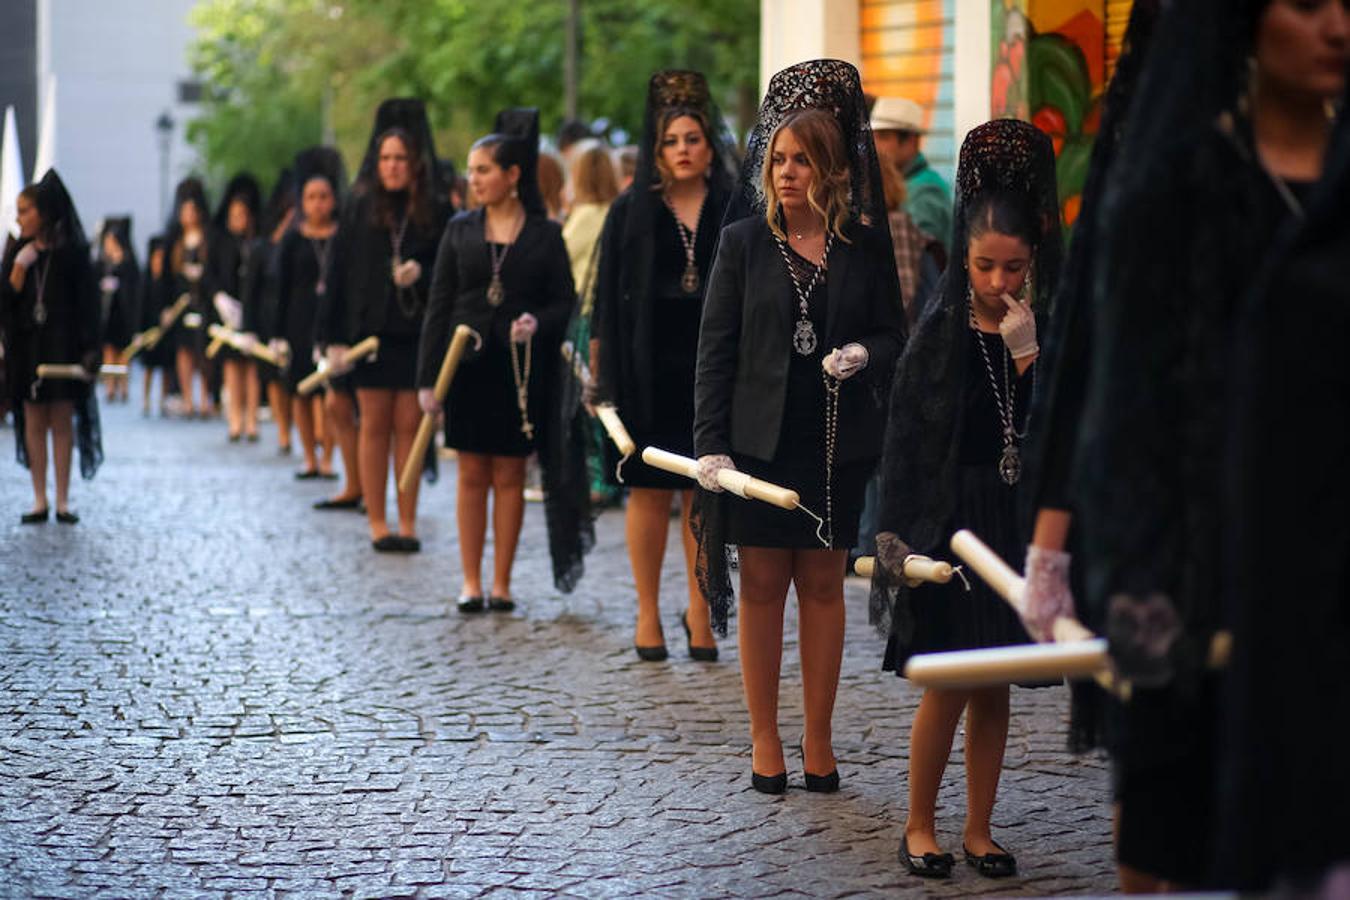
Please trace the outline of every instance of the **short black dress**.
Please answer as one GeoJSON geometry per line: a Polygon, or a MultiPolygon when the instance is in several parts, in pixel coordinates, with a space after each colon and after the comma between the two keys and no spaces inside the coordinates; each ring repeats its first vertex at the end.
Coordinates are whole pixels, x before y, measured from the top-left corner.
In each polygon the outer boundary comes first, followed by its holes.
{"type": "Polygon", "coordinates": [[[5,356],[11,398],[16,405],[27,403],[76,402],[85,399],[91,389],[87,382],[67,379],[39,380],[35,374],[39,364],[88,364],[97,347],[98,317],[96,286],[89,281],[93,274],[86,259],[79,259],[80,251],[68,244],[54,249],[42,250],[27,271],[22,292],[16,294],[9,283],[10,264],[4,268],[0,299],[8,308],[3,310],[3,329],[6,333],[5,356]]]}
{"type": "MultiPolygon", "coordinates": [[[[1025,543],[1017,525],[1018,489],[1025,481],[1010,486],[1001,479],[998,466],[1003,448],[1003,430],[989,372],[990,364],[1002,390],[1005,364],[1015,386],[1014,423],[1024,428],[1034,386],[1036,363],[1019,376],[1000,335],[974,331],[968,345],[956,474],[959,481],[953,521],[946,533],[968,528],[1005,560],[1016,565],[1025,554],[1025,543]]],[[[915,624],[912,640],[905,643],[892,634],[886,649],[883,668],[901,675],[908,659],[915,654],[1026,644],[1031,640],[1013,608],[981,580],[971,576],[969,592],[960,577],[944,585],[926,584],[911,592],[915,624]]]]}
{"type": "Polygon", "coordinates": [[[115,265],[104,259],[96,273],[101,301],[102,343],[120,350],[130,343],[136,327],[138,309],[137,304],[138,275],[135,264],[129,259],[125,259],[121,264],[115,265]]]}
{"type": "MultiPolygon", "coordinates": [[[[687,260],[675,216],[664,203],[653,205],[652,335],[651,359],[653,377],[652,426],[648,431],[626,423],[638,448],[652,446],[685,456],[693,456],[694,381],[704,292],[716,247],[719,205],[704,201],[695,242],[695,263],[700,274],[699,285],[695,293],[684,292],[682,282],[687,260]]],[[[689,490],[695,486],[688,478],[646,465],[637,456],[622,464],[623,486],[672,490],[689,490]]],[[[621,456],[616,447],[608,440],[604,443],[608,461],[607,472],[612,474],[621,456]]]]}
{"type": "MultiPolygon", "coordinates": [[[[194,248],[181,247],[181,264],[168,276],[169,294],[165,299],[165,309],[171,308],[183,294],[190,298],[187,307],[177,318],[164,339],[177,349],[185,349],[200,361],[204,360],[204,355],[208,342],[208,326],[217,320],[211,300],[207,270],[207,242],[203,242],[194,248]]],[[[172,263],[172,251],[166,261],[172,263]]]]}
{"type": "Polygon", "coordinates": [[[306,237],[293,228],[284,235],[278,249],[278,287],[275,320],[270,336],[285,340],[290,348],[289,362],[283,374],[283,381],[288,391],[294,393],[299,383],[315,371],[314,353],[317,311],[321,295],[327,292],[334,238],[330,237],[321,239],[306,237]]]}
{"type": "MultiPolygon", "coordinates": [[[[798,492],[801,505],[826,521],[822,526],[803,509],[787,510],[759,501],[730,498],[726,501],[728,521],[726,542],[744,546],[803,549],[847,549],[855,545],[866,485],[875,465],[869,459],[834,467],[830,492],[826,492],[827,428],[826,376],[821,365],[827,349],[820,340],[814,353],[807,356],[792,351],[784,410],[774,459],[768,462],[741,454],[732,454],[738,470],[798,492]]],[[[826,281],[821,279],[808,298],[808,313],[817,335],[826,335],[827,301],[826,281]]],[[[804,270],[812,264],[789,249],[804,270]]],[[[847,440],[846,435],[838,435],[836,440],[847,440]]]]}

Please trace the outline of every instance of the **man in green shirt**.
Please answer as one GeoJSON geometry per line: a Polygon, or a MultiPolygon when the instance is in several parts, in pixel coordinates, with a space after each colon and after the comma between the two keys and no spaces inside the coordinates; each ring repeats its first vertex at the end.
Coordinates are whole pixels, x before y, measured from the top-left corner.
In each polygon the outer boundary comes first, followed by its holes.
{"type": "Polygon", "coordinates": [[[952,226],[953,203],[950,188],[942,177],[931,168],[920,150],[921,137],[926,133],[924,108],[912,100],[899,97],[878,97],[871,113],[871,126],[881,163],[894,165],[904,176],[907,194],[905,209],[921,230],[933,236],[947,248],[952,226]]]}

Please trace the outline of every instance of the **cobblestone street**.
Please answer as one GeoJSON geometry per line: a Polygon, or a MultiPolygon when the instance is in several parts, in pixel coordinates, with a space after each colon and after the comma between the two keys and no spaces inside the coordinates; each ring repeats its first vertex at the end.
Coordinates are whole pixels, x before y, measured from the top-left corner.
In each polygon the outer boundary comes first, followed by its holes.
{"type": "MultiPolygon", "coordinates": [[[[27,474],[14,464],[12,427],[0,436],[0,897],[469,897],[495,893],[585,896],[831,896],[1104,893],[1114,890],[1106,763],[1065,753],[1066,690],[1014,691],[1013,721],[994,837],[1018,856],[1021,873],[1014,881],[986,881],[962,865],[948,883],[919,882],[895,858],[904,816],[908,726],[919,692],[880,669],[883,644],[866,623],[865,584],[848,584],[849,630],[834,733],[844,787],[837,795],[808,794],[800,785],[800,686],[792,612],[784,666],[783,731],[793,788],[779,799],[751,791],[748,728],[740,693],[734,622],[717,665],[688,660],[678,616],[685,588],[677,553],[668,554],[662,611],[671,661],[641,664],[632,651],[633,592],[620,511],[604,514],[583,582],[570,597],[552,589],[541,507],[531,503],[516,572],[516,612],[464,618],[451,603],[459,588],[452,463],[422,496],[420,556],[373,554],[362,515],[310,510],[333,484],[292,480],[296,458],[278,457],[270,424],[260,444],[227,445],[224,424],[142,419],[135,407],[103,407],[107,462],[96,480],[71,489],[80,525],[19,526],[31,500],[27,474]]],[[[945,848],[959,853],[965,779],[958,738],[938,811],[945,848]]]]}

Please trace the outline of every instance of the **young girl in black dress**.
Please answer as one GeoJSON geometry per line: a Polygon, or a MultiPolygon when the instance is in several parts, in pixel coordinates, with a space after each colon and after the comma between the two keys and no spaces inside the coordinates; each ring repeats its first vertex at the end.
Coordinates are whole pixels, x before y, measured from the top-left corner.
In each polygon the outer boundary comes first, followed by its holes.
{"type": "MultiPolygon", "coordinates": [[[[953,248],[959,255],[948,268],[902,359],[892,397],[882,474],[883,496],[877,541],[879,572],[874,577],[874,615],[890,631],[884,667],[900,674],[912,654],[1024,643],[1029,639],[1013,609],[983,584],[905,585],[901,566],[911,552],[941,558],[954,531],[970,529],[1008,559],[1026,543],[1017,522],[1022,448],[1028,429],[1027,411],[1036,382],[1037,341],[1033,297],[1050,296],[1057,279],[1060,233],[1052,145],[1034,126],[1015,120],[997,120],[974,129],[963,143],[959,163],[953,248]]],[[[938,792],[960,716],[966,711],[968,804],[963,843],[966,860],[990,878],[1014,874],[1016,860],[993,841],[990,826],[1009,723],[1009,687],[925,690],[911,730],[908,818],[899,856],[913,875],[948,877],[955,860],[937,844],[935,818],[938,792]]]]}
{"type": "MultiPolygon", "coordinates": [[[[139,319],[140,268],[137,262],[131,237],[131,219],[126,216],[106,219],[99,240],[97,268],[98,286],[101,302],[101,335],[103,359],[104,364],[122,364],[121,354],[137,330],[139,319]]],[[[129,378],[125,375],[106,377],[106,399],[109,403],[128,400],[129,378]]]]}
{"type": "MultiPolygon", "coordinates": [[[[457,505],[463,584],[457,607],[464,613],[512,610],[511,574],[524,513],[524,477],[527,457],[543,446],[556,405],[560,341],[576,301],[568,256],[559,226],[547,218],[535,177],[538,135],[537,114],[531,110],[498,115],[498,132],[475,141],[468,160],[469,186],[480,208],[456,215],[446,229],[438,251],[419,364],[419,399],[423,412],[439,413],[432,388],[453,329],[466,323],[482,337],[482,348],[468,352],[458,370],[446,404],[446,445],[459,451],[457,505]],[[485,594],[481,577],[489,492],[493,495],[494,561],[490,590],[485,594]]],[[[543,458],[546,478],[551,461],[543,458]]]]}

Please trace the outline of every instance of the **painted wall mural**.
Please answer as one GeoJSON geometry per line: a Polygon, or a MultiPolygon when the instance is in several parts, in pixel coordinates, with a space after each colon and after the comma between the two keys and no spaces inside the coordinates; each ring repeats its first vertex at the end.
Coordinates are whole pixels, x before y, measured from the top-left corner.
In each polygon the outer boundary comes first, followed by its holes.
{"type": "Polygon", "coordinates": [[[955,0],[860,0],[860,24],[861,73],[865,90],[875,95],[904,96],[920,104],[928,111],[928,133],[922,149],[932,166],[950,179],[954,172],[956,158],[953,72],[955,0]]]}
{"type": "Polygon", "coordinates": [[[1057,181],[1065,227],[1070,228],[1077,219],[1094,137],[1099,127],[1100,103],[1104,87],[1106,33],[1103,18],[1103,0],[992,0],[992,37],[991,114],[995,117],[1013,117],[1029,120],[1052,138],[1057,156],[1057,181]]]}

